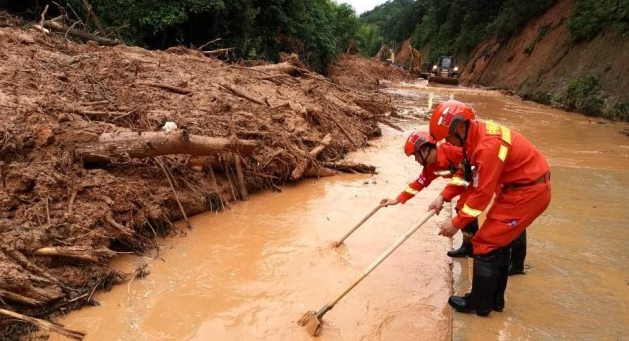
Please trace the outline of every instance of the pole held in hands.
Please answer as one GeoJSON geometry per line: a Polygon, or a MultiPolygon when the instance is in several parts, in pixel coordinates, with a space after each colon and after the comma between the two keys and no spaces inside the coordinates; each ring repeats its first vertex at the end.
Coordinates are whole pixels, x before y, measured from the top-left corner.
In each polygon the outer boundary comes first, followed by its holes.
{"type": "Polygon", "coordinates": [[[341,238],[341,239],[334,243],[334,247],[337,247],[342,244],[344,240],[348,237],[366,221],[372,216],[381,208],[384,207],[380,204],[379,204],[374,208],[358,223],[341,238]]]}

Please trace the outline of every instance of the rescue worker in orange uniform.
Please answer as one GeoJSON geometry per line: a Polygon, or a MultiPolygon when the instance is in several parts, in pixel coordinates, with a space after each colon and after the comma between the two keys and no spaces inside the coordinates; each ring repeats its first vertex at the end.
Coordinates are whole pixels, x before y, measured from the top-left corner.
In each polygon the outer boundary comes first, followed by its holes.
{"type": "MultiPolygon", "coordinates": [[[[465,188],[468,183],[459,177],[452,177],[456,172],[463,159],[462,149],[447,143],[441,144],[438,147],[436,142],[428,132],[422,131],[415,131],[409,135],[404,146],[404,151],[407,157],[413,155],[416,161],[424,167],[419,177],[408,185],[406,189],[402,192],[394,199],[385,198],[381,201],[381,205],[385,207],[391,205],[403,204],[417,194],[424,188],[429,186],[433,180],[440,176],[453,179],[446,187],[445,191],[454,195],[452,197],[461,194],[460,188],[465,188]]],[[[469,240],[475,234],[478,229],[478,220],[474,219],[461,230],[464,234],[462,246],[456,250],[449,251],[447,256],[456,257],[472,256],[472,245],[469,240]]],[[[465,201],[465,191],[458,202],[462,206],[465,201]]],[[[461,208],[457,206],[457,211],[461,208]]]]}
{"type": "MultiPolygon", "coordinates": [[[[486,209],[495,193],[494,203],[487,213],[485,221],[472,240],[474,252],[474,267],[471,293],[464,296],[451,296],[448,302],[456,311],[486,316],[493,310],[502,311],[504,307],[504,294],[507,285],[510,251],[512,242],[521,235],[534,220],[545,211],[551,200],[550,172],[546,159],[527,139],[518,133],[496,123],[476,120],[474,111],[471,106],[455,100],[449,100],[438,105],[433,112],[430,123],[430,134],[438,141],[444,139],[453,145],[462,147],[464,157],[462,173],[470,183],[468,195],[462,208],[454,218],[446,220],[441,226],[439,234],[449,238],[477,217],[486,209]]],[[[439,212],[446,198],[440,196],[428,207],[439,212]]]]}

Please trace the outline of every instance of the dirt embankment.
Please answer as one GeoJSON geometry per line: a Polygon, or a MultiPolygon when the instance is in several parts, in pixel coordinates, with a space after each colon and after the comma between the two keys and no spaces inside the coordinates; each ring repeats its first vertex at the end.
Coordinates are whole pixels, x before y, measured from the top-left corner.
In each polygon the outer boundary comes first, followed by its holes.
{"type": "MultiPolygon", "coordinates": [[[[128,46],[103,47],[92,44],[76,44],[59,35],[1,27],[0,32],[0,174],[0,308],[43,319],[91,303],[92,293],[144,272],[139,268],[136,274],[118,274],[108,269],[107,260],[120,252],[144,252],[155,249],[157,236],[180,232],[170,223],[192,213],[221,209],[251,192],[263,189],[279,189],[284,182],[348,171],[374,171],[369,166],[343,163],[345,153],[367,145],[368,139],[380,134],[378,122],[388,123],[384,113],[392,110],[385,95],[356,89],[375,89],[379,79],[398,79],[406,76],[397,69],[369,60],[347,55],[332,72],[334,83],[293,63],[252,67],[229,65],[181,47],[159,52],[128,46]],[[197,157],[185,154],[161,155],[173,148],[194,148],[197,157]],[[241,143],[260,145],[248,153],[238,153],[241,143]],[[178,128],[166,133],[161,131],[167,121],[173,121],[178,128]]],[[[0,316],[0,340],[15,339],[31,325],[0,316]]]]}
{"type": "Polygon", "coordinates": [[[368,59],[355,55],[344,55],[336,65],[332,67],[331,71],[330,78],[334,83],[360,90],[371,90],[379,88],[381,80],[396,81],[401,81],[408,80],[410,75],[400,68],[391,66],[387,63],[378,61],[375,59],[368,59]]]}
{"type": "Polygon", "coordinates": [[[573,44],[567,27],[574,0],[561,0],[544,14],[528,23],[520,33],[504,44],[494,40],[485,42],[478,47],[462,72],[462,80],[464,84],[474,83],[504,89],[510,89],[519,94],[532,94],[542,92],[557,94],[561,93],[567,88],[570,81],[586,76],[593,76],[599,81],[602,90],[613,103],[629,101],[629,65],[626,60],[629,53],[629,39],[610,31],[603,32],[590,41],[578,44],[573,44]]]}

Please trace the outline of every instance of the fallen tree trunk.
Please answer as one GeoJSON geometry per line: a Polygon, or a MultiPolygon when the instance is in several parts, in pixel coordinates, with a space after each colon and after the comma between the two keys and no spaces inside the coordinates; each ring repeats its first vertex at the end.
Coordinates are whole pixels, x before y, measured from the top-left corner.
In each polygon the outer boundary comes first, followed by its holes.
{"type": "Polygon", "coordinates": [[[119,42],[111,39],[95,36],[91,33],[67,26],[55,21],[50,20],[46,20],[42,22],[44,27],[56,30],[72,36],[80,38],[84,40],[91,40],[96,42],[101,45],[108,46],[114,46],[119,44],[119,42]]]}
{"type": "Polygon", "coordinates": [[[22,304],[32,306],[38,306],[43,304],[43,302],[15,293],[6,290],[0,289],[0,298],[8,299],[9,300],[22,304]]]}
{"type": "Polygon", "coordinates": [[[184,129],[173,132],[141,132],[103,133],[96,142],[76,146],[75,155],[86,163],[105,162],[110,162],[117,159],[142,158],[154,156],[174,154],[205,155],[216,155],[222,152],[234,152],[244,155],[251,155],[254,149],[259,146],[259,142],[251,140],[232,139],[194,135],[188,135],[184,129]]]}
{"type": "Polygon", "coordinates": [[[330,134],[328,134],[318,143],[320,144],[309,152],[311,159],[307,159],[297,165],[290,175],[293,180],[299,180],[308,169],[312,168],[312,160],[316,160],[318,156],[327,146],[331,142],[332,138],[330,134]]]}
{"type": "Polygon", "coordinates": [[[321,165],[327,168],[344,172],[353,173],[367,173],[371,174],[375,173],[375,167],[373,166],[359,163],[349,162],[321,162],[321,165]]]}
{"type": "Polygon", "coordinates": [[[316,178],[327,177],[339,175],[343,172],[324,167],[312,167],[307,171],[303,174],[307,177],[310,178],[316,178]]]}
{"type": "Polygon", "coordinates": [[[308,73],[308,70],[300,68],[288,63],[284,62],[284,63],[273,64],[251,67],[250,69],[258,70],[259,71],[270,72],[274,71],[276,72],[288,74],[295,77],[304,75],[308,73]]]}
{"type": "Polygon", "coordinates": [[[105,247],[102,247],[98,249],[94,249],[90,247],[74,246],[69,247],[46,247],[38,249],[33,252],[33,255],[38,256],[52,256],[73,258],[93,262],[99,262],[100,260],[110,258],[116,255],[115,252],[105,247]]]}

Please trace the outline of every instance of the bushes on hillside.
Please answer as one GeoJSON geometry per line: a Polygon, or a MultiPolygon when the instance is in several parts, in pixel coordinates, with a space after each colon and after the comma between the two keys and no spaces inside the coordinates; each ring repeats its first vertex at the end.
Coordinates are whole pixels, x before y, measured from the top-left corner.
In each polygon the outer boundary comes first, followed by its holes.
{"type": "Polygon", "coordinates": [[[620,32],[623,35],[629,33],[629,2],[625,0],[577,0],[572,9],[571,19],[569,25],[569,30],[574,40],[577,41],[588,40],[592,38],[605,28],[610,28],[620,32]]]}

